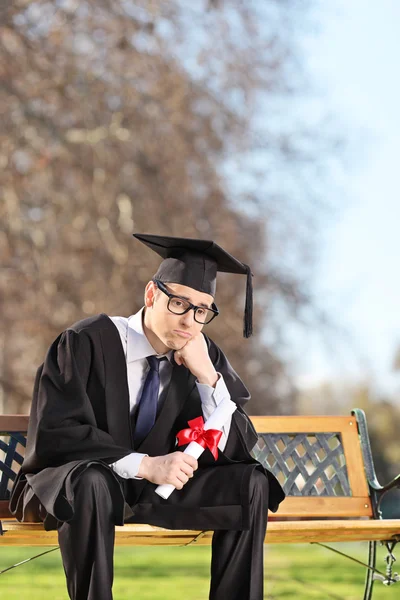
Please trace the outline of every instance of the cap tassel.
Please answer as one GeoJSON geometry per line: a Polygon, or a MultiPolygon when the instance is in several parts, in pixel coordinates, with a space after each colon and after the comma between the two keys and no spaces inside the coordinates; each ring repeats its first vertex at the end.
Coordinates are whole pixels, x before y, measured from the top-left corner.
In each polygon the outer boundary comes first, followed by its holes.
{"type": "Polygon", "coordinates": [[[249,338],[253,332],[253,292],[252,279],[253,275],[249,266],[244,264],[247,273],[246,290],[245,310],[244,315],[244,323],[243,334],[245,338],[249,338]]]}

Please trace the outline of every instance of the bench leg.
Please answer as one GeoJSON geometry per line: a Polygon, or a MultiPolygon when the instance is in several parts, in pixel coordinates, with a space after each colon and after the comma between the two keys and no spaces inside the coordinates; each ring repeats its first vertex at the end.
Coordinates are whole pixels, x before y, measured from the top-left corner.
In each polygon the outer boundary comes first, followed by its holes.
{"type": "Polygon", "coordinates": [[[385,541],[380,543],[385,546],[388,552],[386,559],[386,574],[384,575],[377,573],[373,575],[373,579],[381,581],[385,585],[390,586],[400,581],[400,575],[397,573],[393,573],[393,565],[396,560],[396,558],[393,553],[395,547],[399,540],[395,539],[392,541],[385,541]]]}
{"type": "Polygon", "coordinates": [[[377,542],[371,540],[368,545],[369,545],[368,556],[368,566],[371,567],[367,569],[364,595],[363,600],[371,600],[373,591],[374,577],[374,573],[373,569],[375,569],[376,565],[376,550],[377,542]]]}

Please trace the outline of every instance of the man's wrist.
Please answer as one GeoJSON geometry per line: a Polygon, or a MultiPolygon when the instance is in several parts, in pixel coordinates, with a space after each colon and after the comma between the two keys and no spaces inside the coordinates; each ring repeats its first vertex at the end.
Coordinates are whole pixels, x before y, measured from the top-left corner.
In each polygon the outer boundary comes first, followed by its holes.
{"type": "Polygon", "coordinates": [[[219,374],[214,370],[207,373],[202,374],[197,377],[197,381],[201,384],[210,385],[211,387],[215,387],[217,383],[219,378],[219,374]]]}
{"type": "Polygon", "coordinates": [[[147,479],[147,470],[150,460],[151,462],[151,457],[147,456],[146,454],[141,461],[140,465],[138,470],[137,477],[145,479],[147,479]]]}

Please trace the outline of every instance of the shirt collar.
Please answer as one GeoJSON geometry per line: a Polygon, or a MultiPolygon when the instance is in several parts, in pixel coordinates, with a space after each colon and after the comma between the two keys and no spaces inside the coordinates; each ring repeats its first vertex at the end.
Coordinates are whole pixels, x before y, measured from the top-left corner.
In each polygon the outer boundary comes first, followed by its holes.
{"type": "Polygon", "coordinates": [[[158,355],[156,351],[152,346],[144,333],[143,324],[144,306],[138,312],[128,318],[127,331],[127,363],[131,362],[151,356],[164,357],[171,361],[173,352],[172,350],[163,355],[158,355]]]}

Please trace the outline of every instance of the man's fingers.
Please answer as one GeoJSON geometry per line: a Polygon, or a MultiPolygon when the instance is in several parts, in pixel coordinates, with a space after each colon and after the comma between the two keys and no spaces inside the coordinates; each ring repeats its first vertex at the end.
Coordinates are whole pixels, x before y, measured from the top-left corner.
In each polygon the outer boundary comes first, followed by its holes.
{"type": "Polygon", "coordinates": [[[182,483],[182,485],[184,485],[188,482],[189,478],[187,475],[182,472],[180,472],[177,476],[178,481],[182,483]]]}
{"type": "Polygon", "coordinates": [[[177,451],[171,454],[158,457],[144,457],[141,464],[144,470],[142,472],[145,479],[159,485],[167,483],[174,485],[177,489],[181,489],[193,475],[193,471],[197,469],[197,460],[182,452],[177,451]]]}
{"type": "Polygon", "coordinates": [[[171,474],[165,479],[165,483],[172,485],[178,489],[182,489],[182,487],[186,484],[189,479],[189,477],[182,472],[174,472],[176,473],[171,474]]]}
{"type": "Polygon", "coordinates": [[[183,464],[189,465],[194,471],[198,468],[198,460],[193,457],[181,451],[175,451],[174,453],[170,455],[175,463],[176,464],[180,466],[183,464]]]}
{"type": "Polygon", "coordinates": [[[198,468],[198,463],[196,459],[182,452],[178,452],[175,460],[175,464],[178,470],[179,471],[183,472],[186,476],[191,477],[193,476],[193,472],[198,468]]]}
{"type": "Polygon", "coordinates": [[[181,351],[176,351],[174,355],[174,357],[175,361],[178,366],[182,365],[186,366],[185,360],[180,352],[181,351]]]}
{"type": "Polygon", "coordinates": [[[197,470],[198,466],[198,460],[188,454],[182,453],[182,457],[185,463],[191,466],[193,470],[197,470]]]}
{"type": "Polygon", "coordinates": [[[176,465],[181,466],[182,464],[186,464],[190,466],[195,471],[198,467],[198,460],[191,456],[190,455],[178,450],[179,451],[176,451],[170,455],[171,459],[176,465]]]}
{"type": "Polygon", "coordinates": [[[187,463],[183,463],[180,467],[181,471],[188,477],[193,477],[193,473],[194,469],[188,464],[187,463]]]}
{"type": "Polygon", "coordinates": [[[178,351],[176,351],[174,355],[175,362],[179,365],[182,365],[183,363],[183,359],[181,353],[178,351]]]}

